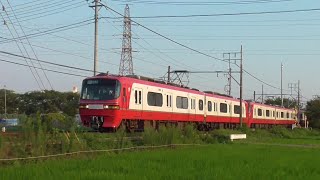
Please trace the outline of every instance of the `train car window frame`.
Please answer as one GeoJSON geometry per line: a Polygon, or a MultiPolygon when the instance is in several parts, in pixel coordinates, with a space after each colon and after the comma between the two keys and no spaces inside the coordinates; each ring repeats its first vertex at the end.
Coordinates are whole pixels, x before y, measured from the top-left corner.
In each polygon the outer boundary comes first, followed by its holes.
{"type": "Polygon", "coordinates": [[[161,93],[153,92],[148,92],[147,97],[147,102],[149,106],[151,106],[162,107],[163,105],[163,95],[161,93]]]}
{"type": "Polygon", "coordinates": [[[208,111],[211,112],[212,110],[212,102],[210,101],[208,101],[208,111]]]}
{"type": "Polygon", "coordinates": [[[135,102],[135,104],[138,104],[138,93],[136,89],[134,92],[135,102]]]}
{"type": "Polygon", "coordinates": [[[119,98],[121,94],[122,85],[121,84],[118,80],[100,78],[102,79],[87,79],[83,80],[82,85],[80,97],[80,99],[87,100],[113,100],[119,98]]]}
{"type": "Polygon", "coordinates": [[[228,113],[228,105],[225,103],[220,103],[220,112],[223,113],[228,113]]]}
{"type": "Polygon", "coordinates": [[[172,97],[171,99],[172,95],[166,95],[166,99],[167,97],[166,101],[167,105],[166,103],[167,107],[172,107],[172,101],[171,103],[172,99],[172,97]]]}
{"type": "Polygon", "coordinates": [[[233,109],[234,111],[233,110],[234,114],[240,114],[240,105],[234,105],[233,109]]]}
{"type": "Polygon", "coordinates": [[[287,112],[287,118],[290,118],[289,112],[287,112]]]}
{"type": "Polygon", "coordinates": [[[142,91],[139,91],[139,104],[142,104],[142,91]]]}
{"type": "Polygon", "coordinates": [[[258,112],[257,110],[258,113],[258,116],[262,116],[262,109],[258,108],[258,112]]]}
{"type": "Polygon", "coordinates": [[[203,111],[203,105],[204,107],[203,100],[200,99],[198,105],[199,103],[199,110],[202,111],[203,111]]]}
{"type": "Polygon", "coordinates": [[[270,110],[266,110],[266,117],[270,117],[270,110]]]}
{"type": "Polygon", "coordinates": [[[188,109],[188,98],[187,97],[177,96],[176,99],[176,107],[179,109],[188,109]]]}
{"type": "Polygon", "coordinates": [[[281,118],[284,118],[284,112],[281,112],[281,118]]]}
{"type": "Polygon", "coordinates": [[[190,107],[192,110],[195,109],[195,99],[190,99],[191,106],[190,107]]]}

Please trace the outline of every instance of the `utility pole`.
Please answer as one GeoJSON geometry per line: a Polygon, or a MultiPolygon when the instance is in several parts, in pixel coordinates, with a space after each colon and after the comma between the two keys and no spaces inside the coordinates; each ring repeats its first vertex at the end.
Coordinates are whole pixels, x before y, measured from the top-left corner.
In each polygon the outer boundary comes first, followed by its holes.
{"type": "Polygon", "coordinates": [[[228,55],[228,58],[223,60],[228,60],[228,82],[227,89],[224,91],[227,91],[228,95],[231,96],[231,86],[232,80],[231,82],[232,78],[232,76],[231,72],[232,74],[231,65],[231,53],[223,53],[223,56],[228,55]]]}
{"type": "Polygon", "coordinates": [[[4,116],[6,119],[7,115],[6,117],[7,113],[6,100],[6,85],[4,85],[4,90],[5,96],[4,100],[5,98],[4,104],[5,102],[5,109],[4,116]]]}
{"type": "Polygon", "coordinates": [[[298,80],[298,112],[300,112],[300,80],[298,80]]]}
{"type": "Polygon", "coordinates": [[[242,64],[243,60],[243,53],[242,46],[241,44],[241,49],[240,54],[241,58],[240,59],[240,127],[242,127],[243,120],[242,115],[243,111],[242,108],[242,104],[243,88],[243,62],[242,64]]]}
{"type": "Polygon", "coordinates": [[[281,107],[283,107],[283,85],[282,87],[283,84],[283,80],[282,82],[283,78],[283,65],[281,62],[281,107]]]}
{"type": "Polygon", "coordinates": [[[239,115],[240,123],[240,127],[242,127],[243,121],[243,108],[242,104],[243,100],[243,49],[241,44],[241,47],[240,52],[235,52],[223,53],[223,56],[228,55],[228,59],[224,59],[224,61],[228,61],[229,62],[228,77],[228,90],[227,90],[229,95],[231,95],[231,79],[232,79],[239,85],[240,91],[240,117],[239,115]],[[236,73],[240,73],[240,81],[237,81],[232,75],[233,72],[231,70],[231,61],[234,61],[234,65],[235,63],[240,69],[240,71],[236,73]],[[235,62],[240,61],[240,66],[235,62]],[[234,58],[231,58],[231,54],[235,55],[234,56],[234,58]],[[240,54],[240,59],[236,56],[240,54]]]}
{"type": "Polygon", "coordinates": [[[96,75],[98,63],[98,10],[99,12],[98,7],[99,5],[98,4],[100,0],[94,0],[95,4],[94,6],[95,10],[95,18],[94,16],[95,21],[95,25],[94,42],[94,76],[96,75]]]}

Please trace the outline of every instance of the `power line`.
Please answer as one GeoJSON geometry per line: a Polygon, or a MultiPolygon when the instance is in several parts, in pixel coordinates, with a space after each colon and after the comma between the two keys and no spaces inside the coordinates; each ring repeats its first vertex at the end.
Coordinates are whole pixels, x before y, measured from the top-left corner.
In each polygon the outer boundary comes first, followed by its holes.
{"type": "MultiPolygon", "coordinates": [[[[207,54],[195,49],[183,44],[176,41],[161,34],[141,24],[136,21],[131,19],[131,21],[144,28],[153,33],[158,35],[159,36],[160,36],[165,39],[185,48],[198,53],[203,55],[217,60],[226,62],[225,60],[221,59],[218,58],[207,54]]],[[[104,3],[100,3],[101,5],[105,7],[106,10],[108,10],[108,9],[123,17],[124,16],[120,13],[103,4],[104,3]]]]}
{"type": "MultiPolygon", "coordinates": [[[[88,77],[86,76],[75,74],[69,73],[58,71],[47,69],[44,68],[44,70],[51,72],[55,72],[56,73],[69,75],[83,77],[88,77]]],[[[0,61],[9,63],[23,66],[27,66],[28,68],[28,65],[15,62],[5,60],[1,59],[0,60],[0,61]]],[[[34,67],[34,68],[38,68],[39,69],[38,67],[34,67]]]]}
{"type": "MultiPolygon", "coordinates": [[[[7,2],[12,11],[12,12],[18,23],[20,28],[21,28],[22,32],[23,32],[24,36],[26,35],[16,15],[9,1],[10,0],[7,0],[7,2]]],[[[53,90],[53,87],[47,75],[43,69],[42,69],[43,73],[44,73],[45,77],[49,84],[52,90],[53,90]]],[[[28,38],[26,38],[27,41],[29,45],[32,50],[33,53],[36,58],[37,60],[38,58],[32,46],[31,45],[31,44],[28,38]]],[[[41,68],[43,67],[42,66],[40,62],[38,61],[39,64],[41,68]]]]}
{"type": "MultiPolygon", "coordinates": [[[[60,32],[63,31],[71,29],[80,27],[86,25],[88,25],[94,23],[93,20],[94,19],[90,19],[86,20],[74,23],[67,25],[62,26],[47,30],[29,34],[19,37],[20,39],[31,38],[40,36],[45,35],[52,33],[60,32]]],[[[9,40],[11,41],[0,41],[0,43],[5,43],[13,41],[14,39],[9,40]]]]}
{"type": "MultiPolygon", "coordinates": [[[[71,2],[75,2],[72,0],[68,0],[70,1],[64,0],[60,0],[60,1],[42,2],[41,2],[38,4],[31,4],[28,6],[17,8],[14,5],[15,9],[15,13],[18,15],[22,15],[34,13],[39,13],[39,10],[47,12],[48,10],[46,9],[49,9],[53,7],[64,5],[66,5],[71,2]]],[[[9,15],[12,11],[8,11],[9,15]]]]}
{"type": "MultiPolygon", "coordinates": [[[[167,57],[173,61],[177,62],[179,64],[176,64],[167,60],[164,58],[163,58],[155,53],[151,51],[147,51],[149,50],[147,49],[139,43],[137,41],[133,40],[133,42],[134,42],[139,46],[144,49],[148,52],[149,52],[155,56],[166,62],[170,64],[173,64],[177,66],[180,66],[181,64],[187,67],[192,69],[193,67],[186,65],[180,61],[177,60],[169,56],[161,51],[156,49],[158,52],[167,57]]],[[[133,31],[131,32],[140,39],[141,39],[151,47],[153,46],[143,38],[138,35],[138,34],[133,31]]],[[[119,29],[112,24],[112,26],[116,29],[120,31],[119,29]]],[[[195,76],[203,78],[202,76],[196,75],[195,76]]],[[[161,66],[166,67],[168,67],[161,64],[160,65],[161,66]]],[[[111,22],[106,19],[104,20],[108,21],[109,23],[111,22]]],[[[142,61],[146,61],[146,60],[143,60],[139,59],[142,61]]],[[[206,77],[204,77],[207,79],[210,79],[206,77]]],[[[147,62],[151,62],[149,61],[147,61],[147,62]]],[[[113,14],[112,11],[111,13],[113,14]]]]}
{"type": "MultiPolygon", "coordinates": [[[[227,62],[228,61],[212,56],[198,50],[192,48],[188,46],[178,42],[159,33],[139,23],[134,20],[131,19],[131,21],[142,27],[155,34],[162,37],[167,40],[185,48],[195,52],[203,55],[210,58],[214,58],[213,59],[225,62],[227,62]]],[[[279,88],[274,86],[268,83],[267,83],[253,75],[246,70],[244,69],[242,70],[250,76],[262,83],[266,84],[266,85],[276,89],[281,89],[279,88]]],[[[102,3],[100,3],[101,5],[105,7],[106,10],[109,10],[116,13],[117,14],[123,17],[124,16],[120,13],[107,6],[102,3]]],[[[240,66],[236,64],[238,67],[240,66]]],[[[320,10],[319,8],[318,10],[320,10]]]]}
{"type": "MultiPolygon", "coordinates": [[[[34,78],[37,83],[38,86],[40,90],[42,89],[38,80],[35,75],[35,74],[32,69],[30,65],[29,65],[27,60],[25,57],[24,59],[30,70],[34,78]]],[[[31,60],[31,64],[39,78],[39,79],[41,82],[44,88],[45,88],[42,81],[41,80],[41,79],[34,66],[32,61],[31,60]]],[[[16,38],[15,37],[8,25],[5,23],[6,26],[10,33],[12,37],[12,38],[16,38]]],[[[17,41],[16,40],[16,45],[17,45],[19,50],[22,55],[23,53],[23,52],[19,45],[17,41]]],[[[4,22],[6,22],[4,17],[1,12],[0,14],[4,22]]],[[[13,25],[13,27],[17,35],[18,37],[19,35],[17,33],[16,29],[14,27],[13,25]]],[[[20,41],[22,40],[18,38],[18,41],[20,41]]],[[[25,50],[26,51],[25,47],[23,46],[25,50]]],[[[4,7],[3,4],[2,6],[4,7]]],[[[2,5],[2,2],[1,3],[2,5]]]]}
{"type": "MultiPolygon", "coordinates": [[[[20,55],[4,51],[1,51],[0,49],[0,53],[16,57],[30,59],[28,60],[38,61],[44,63],[53,65],[62,67],[72,69],[84,71],[89,72],[94,72],[91,70],[89,70],[81,68],[70,66],[54,63],[46,61],[33,58],[27,57],[20,55]]],[[[98,72],[101,73],[103,72],[98,72]]]]}
{"type": "MultiPolygon", "coordinates": [[[[274,3],[285,2],[289,2],[294,0],[258,0],[252,1],[254,0],[248,1],[249,0],[243,1],[226,1],[222,2],[200,1],[161,1],[163,2],[155,1],[147,0],[149,1],[142,0],[144,1],[134,0],[117,0],[117,2],[129,3],[133,4],[152,5],[173,5],[178,6],[176,5],[183,6],[199,6],[208,5],[212,6],[231,5],[240,5],[257,4],[274,3]]],[[[112,0],[110,1],[114,1],[116,0],[112,0]]]]}
{"type": "MultiPolygon", "coordinates": [[[[130,17],[133,19],[144,19],[163,18],[182,18],[201,17],[209,17],[228,16],[234,16],[249,15],[253,15],[272,14],[293,13],[302,12],[313,12],[320,11],[320,8],[313,8],[311,9],[303,9],[289,10],[273,11],[269,11],[251,12],[247,12],[231,13],[213,14],[201,14],[183,15],[166,15],[160,16],[162,15],[156,16],[142,16],[130,17]]],[[[120,19],[121,17],[105,17],[103,18],[116,19],[120,19]]],[[[110,8],[108,7],[107,7],[108,9],[110,8]]]]}
{"type": "Polygon", "coordinates": [[[30,15],[24,16],[20,19],[23,19],[19,22],[23,22],[32,20],[41,18],[46,17],[52,15],[54,15],[64,12],[81,7],[87,4],[85,3],[81,3],[83,4],[74,4],[71,6],[60,7],[52,10],[50,11],[40,12],[40,13],[37,11],[38,12],[30,15]]]}

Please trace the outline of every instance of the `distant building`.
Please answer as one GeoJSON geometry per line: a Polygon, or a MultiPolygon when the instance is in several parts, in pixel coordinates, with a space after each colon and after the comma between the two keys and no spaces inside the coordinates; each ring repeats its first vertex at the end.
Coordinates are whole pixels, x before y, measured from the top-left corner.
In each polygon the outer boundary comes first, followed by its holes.
{"type": "Polygon", "coordinates": [[[75,86],[73,86],[72,91],[74,93],[78,93],[78,88],[75,86]]]}

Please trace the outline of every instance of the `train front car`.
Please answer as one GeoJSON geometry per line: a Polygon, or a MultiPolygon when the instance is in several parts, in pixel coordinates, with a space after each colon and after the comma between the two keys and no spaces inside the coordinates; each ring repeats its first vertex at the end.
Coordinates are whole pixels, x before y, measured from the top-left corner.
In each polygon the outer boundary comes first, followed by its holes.
{"type": "Polygon", "coordinates": [[[83,125],[101,131],[113,131],[118,127],[121,122],[120,110],[121,108],[121,96],[120,98],[121,90],[121,85],[120,78],[116,76],[100,75],[83,80],[80,99],[79,111],[83,125]]]}

